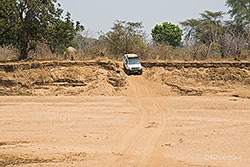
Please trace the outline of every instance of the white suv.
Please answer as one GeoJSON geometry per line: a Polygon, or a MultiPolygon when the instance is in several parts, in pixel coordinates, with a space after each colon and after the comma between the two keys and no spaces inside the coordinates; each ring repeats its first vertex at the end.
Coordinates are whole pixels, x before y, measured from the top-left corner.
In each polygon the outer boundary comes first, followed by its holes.
{"type": "Polygon", "coordinates": [[[141,76],[142,72],[142,67],[137,55],[135,54],[125,54],[123,58],[123,63],[124,71],[128,74],[140,74],[141,76]]]}

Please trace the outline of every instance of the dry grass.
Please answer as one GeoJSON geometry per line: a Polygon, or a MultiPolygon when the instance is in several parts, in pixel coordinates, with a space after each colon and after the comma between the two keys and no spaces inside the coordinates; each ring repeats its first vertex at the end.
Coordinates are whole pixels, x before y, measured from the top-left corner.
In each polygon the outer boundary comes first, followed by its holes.
{"type": "MultiPolygon", "coordinates": [[[[170,46],[160,45],[151,45],[149,46],[143,46],[140,48],[136,47],[130,52],[136,53],[140,56],[141,60],[152,60],[175,61],[173,60],[182,61],[194,61],[192,60],[201,61],[236,61],[234,60],[241,61],[250,61],[250,54],[249,56],[250,51],[246,49],[241,50],[241,55],[239,59],[233,52],[227,54],[225,58],[221,58],[221,54],[219,49],[216,45],[209,47],[205,45],[199,45],[187,46],[183,48],[175,48],[170,46]]],[[[92,46],[88,46],[83,49],[77,49],[78,53],[76,59],[80,61],[83,60],[92,60],[98,57],[104,57],[108,58],[112,60],[117,60],[122,61],[123,54],[117,55],[112,54],[107,46],[103,45],[94,45],[92,46]]],[[[52,54],[49,49],[46,45],[39,45],[38,49],[37,49],[36,53],[32,52],[28,55],[33,57],[32,60],[43,61],[59,60],[60,61],[65,60],[63,54],[55,53],[57,54],[52,54]]],[[[17,51],[10,49],[6,48],[0,48],[0,61],[3,62],[13,61],[17,61],[17,51]]]]}
{"type": "Polygon", "coordinates": [[[12,49],[5,47],[0,47],[0,61],[10,61],[17,60],[17,52],[13,49],[12,49]]]}
{"type": "Polygon", "coordinates": [[[4,167],[12,165],[19,165],[28,164],[45,163],[52,162],[52,160],[47,159],[43,159],[35,157],[36,158],[26,157],[21,157],[13,155],[3,154],[1,154],[0,157],[0,167],[4,167]]]}

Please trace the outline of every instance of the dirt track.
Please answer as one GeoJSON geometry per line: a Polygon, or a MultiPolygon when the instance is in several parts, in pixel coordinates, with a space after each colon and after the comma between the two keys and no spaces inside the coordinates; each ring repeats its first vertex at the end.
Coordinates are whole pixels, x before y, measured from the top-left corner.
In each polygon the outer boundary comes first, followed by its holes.
{"type": "Polygon", "coordinates": [[[152,82],[145,73],[143,76],[128,76],[127,81],[127,94],[132,96],[102,96],[50,97],[46,96],[40,97],[0,97],[0,166],[12,165],[25,166],[112,166],[156,166],[196,166],[250,166],[250,121],[250,99],[244,99],[232,97],[193,97],[161,96],[162,92],[171,94],[171,89],[167,87],[162,87],[159,82],[152,82]]]}

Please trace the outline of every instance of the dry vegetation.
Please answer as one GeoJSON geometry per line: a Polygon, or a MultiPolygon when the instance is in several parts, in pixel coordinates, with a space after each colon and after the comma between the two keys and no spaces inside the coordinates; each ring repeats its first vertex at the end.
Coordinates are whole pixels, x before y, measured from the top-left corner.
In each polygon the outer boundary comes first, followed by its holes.
{"type": "MultiPolygon", "coordinates": [[[[158,61],[156,60],[173,61],[177,60],[180,61],[236,61],[250,61],[249,49],[245,48],[241,48],[240,56],[237,55],[235,49],[231,48],[226,49],[225,57],[221,58],[220,48],[215,44],[208,46],[204,44],[199,44],[188,46],[181,48],[177,47],[177,48],[160,44],[156,45],[149,45],[137,46],[133,46],[131,52],[139,54],[141,60],[158,61]]],[[[123,55],[120,54],[116,55],[111,52],[109,47],[102,43],[97,40],[92,39],[90,42],[83,46],[78,46],[76,60],[93,60],[99,57],[104,57],[108,58],[112,60],[117,60],[121,61],[123,55]]],[[[56,53],[52,54],[48,46],[44,44],[40,44],[36,50],[36,52],[30,52],[29,54],[30,60],[44,61],[53,60],[58,60],[62,61],[65,60],[63,53],[56,53]]],[[[19,56],[17,52],[14,50],[6,47],[2,48],[0,46],[0,62],[17,61],[19,56]]]]}

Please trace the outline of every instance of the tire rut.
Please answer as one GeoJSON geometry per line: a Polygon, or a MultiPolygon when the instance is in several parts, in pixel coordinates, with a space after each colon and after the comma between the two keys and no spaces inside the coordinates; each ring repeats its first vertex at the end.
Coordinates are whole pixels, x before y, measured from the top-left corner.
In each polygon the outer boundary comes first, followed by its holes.
{"type": "Polygon", "coordinates": [[[124,166],[131,165],[142,166],[146,166],[149,162],[150,158],[155,150],[155,147],[157,147],[158,140],[161,135],[164,131],[166,127],[166,111],[162,110],[157,100],[154,95],[154,92],[150,91],[150,83],[142,76],[129,76],[128,79],[130,87],[132,91],[131,91],[134,97],[130,100],[136,101],[136,106],[133,106],[138,109],[135,115],[135,120],[138,122],[132,126],[124,133],[123,133],[121,138],[117,142],[114,151],[116,154],[114,155],[121,155],[114,157],[111,166],[124,166]]]}

